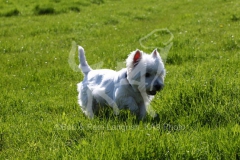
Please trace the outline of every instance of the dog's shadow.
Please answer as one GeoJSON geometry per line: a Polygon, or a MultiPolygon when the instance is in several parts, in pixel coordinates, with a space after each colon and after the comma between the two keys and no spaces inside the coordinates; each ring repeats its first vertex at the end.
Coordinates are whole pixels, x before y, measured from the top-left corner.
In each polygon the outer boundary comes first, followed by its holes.
{"type": "Polygon", "coordinates": [[[120,115],[115,115],[111,107],[102,107],[104,108],[97,112],[96,111],[95,116],[100,120],[109,120],[122,122],[132,122],[132,124],[139,124],[140,122],[147,123],[157,124],[160,123],[160,118],[158,114],[154,117],[152,117],[148,115],[143,119],[139,119],[136,115],[132,114],[129,110],[121,110],[119,114],[120,115]]]}

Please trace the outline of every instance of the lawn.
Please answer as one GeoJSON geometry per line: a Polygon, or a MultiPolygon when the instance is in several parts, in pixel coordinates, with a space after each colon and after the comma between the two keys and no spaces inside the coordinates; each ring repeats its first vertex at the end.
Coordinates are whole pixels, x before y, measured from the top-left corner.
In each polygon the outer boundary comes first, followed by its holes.
{"type": "Polygon", "coordinates": [[[1,89],[0,104],[0,159],[240,159],[240,61],[240,0],[173,0],[141,0],[137,1],[129,0],[44,0],[40,1],[30,0],[0,0],[0,85],[1,89]],[[125,66],[124,62],[129,53],[137,48],[149,53],[156,47],[164,58],[167,72],[164,90],[157,94],[151,105],[158,114],[158,118],[152,119],[150,115],[143,121],[137,121],[135,116],[126,111],[121,111],[120,116],[114,116],[111,109],[92,120],[85,117],[77,103],[77,94],[76,85],[84,78],[77,68],[78,62],[76,47],[77,43],[85,48],[88,63],[95,68],[108,68],[117,70],[125,66]]]}

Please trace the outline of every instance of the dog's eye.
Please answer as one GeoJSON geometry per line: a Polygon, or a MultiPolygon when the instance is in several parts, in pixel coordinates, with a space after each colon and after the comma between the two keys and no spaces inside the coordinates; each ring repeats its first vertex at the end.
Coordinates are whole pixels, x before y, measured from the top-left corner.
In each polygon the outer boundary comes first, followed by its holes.
{"type": "Polygon", "coordinates": [[[145,76],[146,77],[150,77],[150,73],[146,73],[145,76]]]}

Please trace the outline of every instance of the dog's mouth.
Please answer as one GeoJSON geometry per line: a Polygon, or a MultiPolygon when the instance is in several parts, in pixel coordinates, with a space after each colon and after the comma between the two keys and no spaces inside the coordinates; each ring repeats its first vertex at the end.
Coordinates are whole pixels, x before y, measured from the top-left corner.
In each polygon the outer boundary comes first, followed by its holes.
{"type": "Polygon", "coordinates": [[[150,95],[156,95],[157,92],[162,90],[164,86],[162,83],[161,85],[159,84],[155,85],[154,84],[154,89],[150,91],[147,91],[147,94],[150,95]]]}
{"type": "Polygon", "coordinates": [[[147,94],[150,95],[156,95],[157,92],[155,91],[148,91],[147,94]]]}

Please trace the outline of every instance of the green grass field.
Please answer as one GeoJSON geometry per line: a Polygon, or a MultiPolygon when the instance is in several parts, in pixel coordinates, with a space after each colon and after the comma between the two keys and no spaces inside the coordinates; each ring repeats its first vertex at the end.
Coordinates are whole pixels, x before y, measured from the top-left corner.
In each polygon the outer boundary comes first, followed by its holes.
{"type": "Polygon", "coordinates": [[[44,0],[40,1],[30,0],[0,0],[0,84],[1,88],[0,105],[0,159],[205,159],[240,159],[240,74],[239,70],[240,62],[240,0],[174,0],[141,0],[137,1],[129,0],[44,0]],[[151,46],[164,47],[163,43],[170,38],[170,34],[166,32],[155,33],[143,42],[146,48],[138,41],[156,29],[168,29],[174,37],[165,65],[167,72],[164,90],[156,95],[151,105],[159,115],[159,118],[154,120],[149,116],[143,121],[137,122],[135,116],[124,110],[119,116],[113,116],[110,109],[107,117],[106,112],[92,120],[85,117],[77,103],[77,95],[76,84],[83,80],[83,75],[70,65],[78,62],[77,55],[70,55],[73,41],[85,48],[88,64],[95,65],[101,62],[103,68],[117,69],[127,57],[130,52],[138,48],[148,53],[152,51],[151,46]]]}

